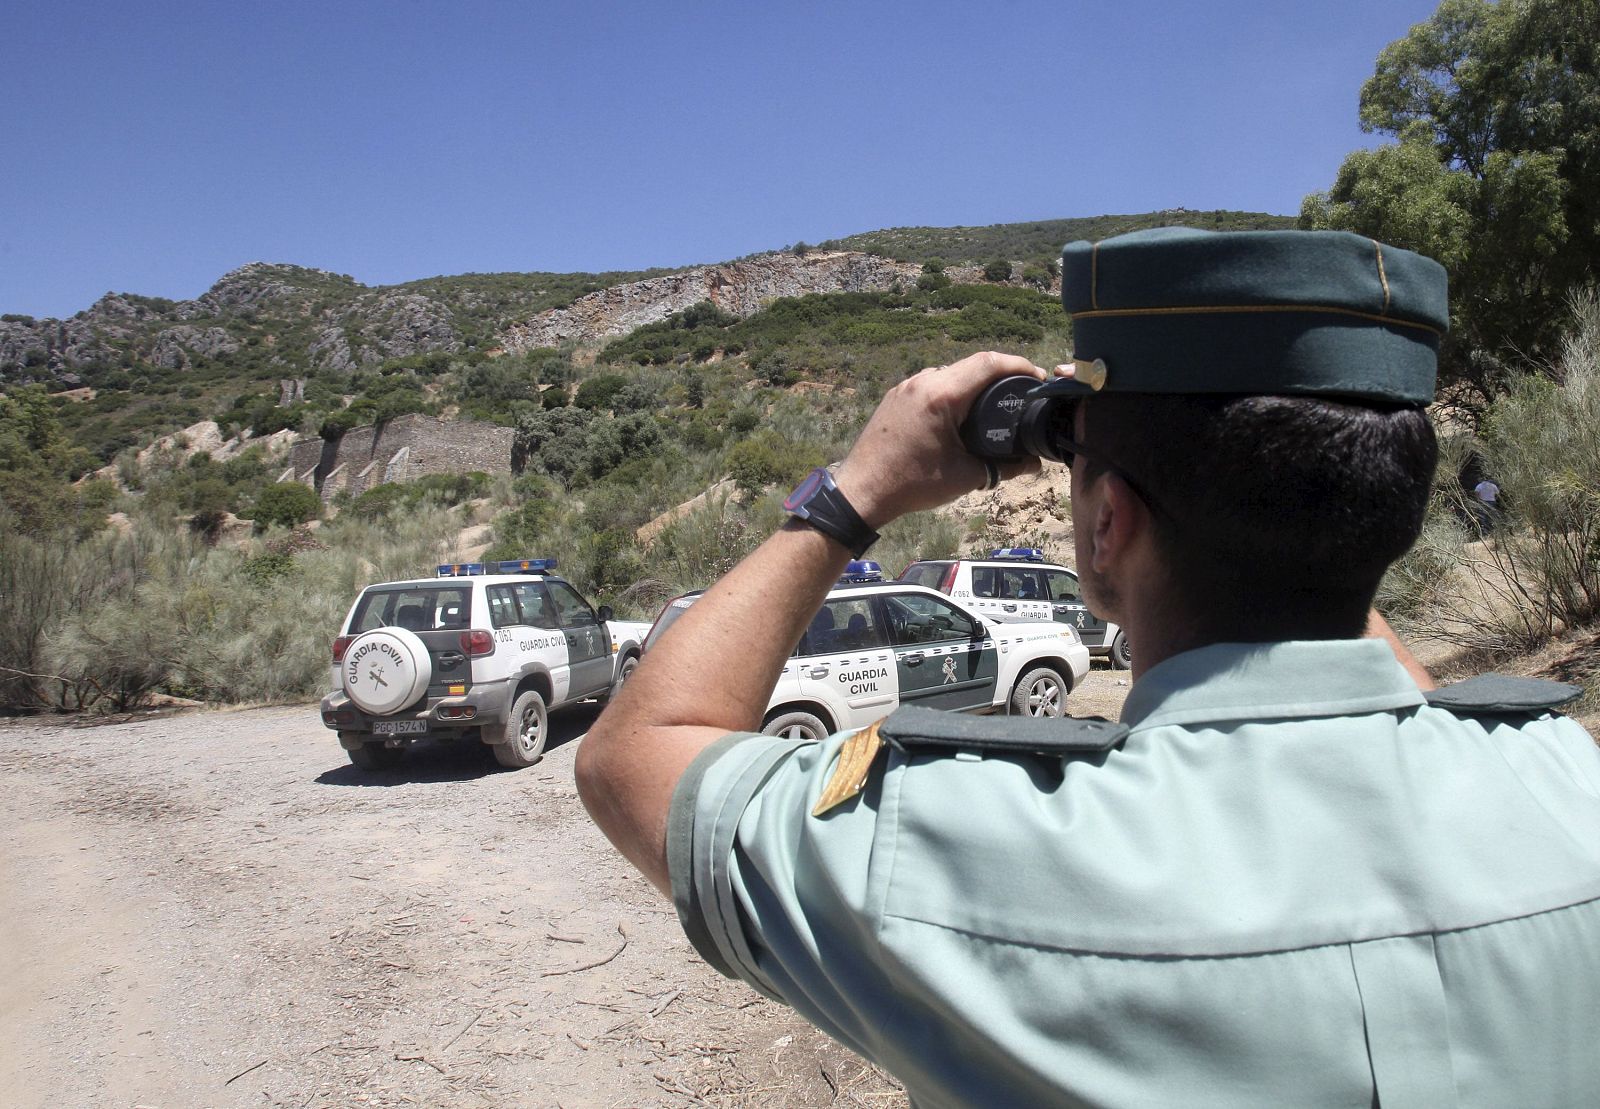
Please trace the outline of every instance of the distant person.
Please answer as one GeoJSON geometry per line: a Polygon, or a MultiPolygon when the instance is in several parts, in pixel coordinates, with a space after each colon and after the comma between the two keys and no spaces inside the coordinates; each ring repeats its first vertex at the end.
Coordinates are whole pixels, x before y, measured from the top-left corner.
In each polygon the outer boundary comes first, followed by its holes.
{"type": "Polygon", "coordinates": [[[1498,511],[1497,503],[1500,495],[1500,488],[1493,480],[1486,477],[1474,486],[1474,514],[1480,536],[1486,535],[1492,532],[1497,521],[1498,511]]]}
{"type": "Polygon", "coordinates": [[[583,741],[576,767],[583,802],[615,845],[673,902],[697,952],[901,1078],[915,1106],[1507,1107],[1600,1105],[1600,754],[1583,728],[1552,711],[1574,688],[1488,677],[1438,690],[1370,608],[1381,577],[1420,534],[1437,454],[1427,406],[1448,311],[1442,267],[1411,253],[1342,232],[1211,233],[1164,228],[1065,249],[1062,292],[1078,344],[1073,371],[1035,391],[1063,406],[1045,432],[1070,466],[1072,513],[1084,601],[1139,644],[1121,722],[962,716],[909,707],[866,729],[811,743],[754,734],[780,671],[836,577],[891,521],[985,486],[987,466],[963,451],[956,429],[980,392],[1001,376],[1045,373],[1019,357],[986,353],[906,379],[884,397],[829,485],[807,485],[804,509],[709,591],[653,650],[583,741]]]}

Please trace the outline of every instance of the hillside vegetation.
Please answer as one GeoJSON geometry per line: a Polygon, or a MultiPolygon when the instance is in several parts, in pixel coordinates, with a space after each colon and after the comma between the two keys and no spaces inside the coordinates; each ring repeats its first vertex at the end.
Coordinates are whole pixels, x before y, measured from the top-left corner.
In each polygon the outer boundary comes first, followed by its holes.
{"type": "Polygon", "coordinates": [[[857,250],[912,262],[940,261],[985,263],[993,259],[1020,260],[1028,264],[1048,265],[1058,261],[1064,243],[1081,240],[1093,241],[1150,227],[1183,226],[1222,231],[1287,229],[1295,225],[1292,217],[1237,211],[1176,209],[1152,213],[1102,216],[955,228],[905,227],[869,232],[817,244],[824,249],[857,250]]]}

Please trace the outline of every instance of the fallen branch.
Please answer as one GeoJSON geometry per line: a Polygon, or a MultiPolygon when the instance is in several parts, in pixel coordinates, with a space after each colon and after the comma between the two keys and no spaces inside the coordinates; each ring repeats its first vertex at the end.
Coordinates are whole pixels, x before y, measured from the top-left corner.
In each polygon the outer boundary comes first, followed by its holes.
{"type": "Polygon", "coordinates": [[[420,1061],[425,1063],[442,1075],[447,1073],[444,1068],[433,1062],[424,1055],[420,1053],[408,1054],[397,1054],[393,1057],[398,1061],[420,1061]]]}
{"type": "Polygon", "coordinates": [[[481,1018],[484,1014],[484,1010],[478,1010],[439,1050],[440,1055],[446,1051],[465,1035],[481,1018]]]}
{"type": "Polygon", "coordinates": [[[249,1073],[265,1065],[269,1060],[265,1058],[255,1064],[236,1074],[224,1082],[224,1086],[230,1085],[231,1083],[249,1073]]]}
{"type": "Polygon", "coordinates": [[[621,942],[617,949],[610,954],[602,958],[591,962],[568,968],[555,970],[548,970],[541,973],[541,977],[564,975],[593,969],[606,964],[618,957],[627,946],[629,941],[623,926],[619,921],[617,931],[622,938],[621,942]]]}

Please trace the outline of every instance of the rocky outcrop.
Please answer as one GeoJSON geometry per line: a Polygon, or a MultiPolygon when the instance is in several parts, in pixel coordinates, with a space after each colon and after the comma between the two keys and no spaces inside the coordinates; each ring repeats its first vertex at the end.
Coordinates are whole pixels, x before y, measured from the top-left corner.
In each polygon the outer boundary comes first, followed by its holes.
{"type": "Polygon", "coordinates": [[[220,327],[200,328],[185,325],[160,331],[156,336],[150,359],[155,365],[170,369],[179,369],[189,366],[192,354],[214,359],[240,350],[240,343],[220,327]]]}
{"type": "Polygon", "coordinates": [[[323,326],[307,352],[313,367],[349,371],[389,359],[440,350],[453,352],[461,348],[450,310],[427,296],[411,293],[378,293],[363,295],[335,319],[323,326]]]}
{"type": "Polygon", "coordinates": [[[352,278],[327,271],[296,266],[261,262],[252,262],[227,273],[204,294],[192,301],[179,302],[173,311],[180,320],[235,315],[242,312],[266,310],[279,311],[299,305],[303,310],[322,286],[351,291],[360,287],[352,278]]]}
{"type": "MultiPolygon", "coordinates": [[[[501,345],[508,351],[519,352],[538,347],[553,347],[567,341],[589,342],[616,337],[706,301],[735,316],[750,316],[777,298],[836,292],[881,292],[914,285],[922,267],[862,253],[813,251],[804,255],[776,253],[725,264],[698,267],[678,273],[615,286],[586,295],[565,308],[549,310],[521,324],[512,325],[501,335],[501,345]]],[[[946,269],[953,281],[981,279],[981,273],[975,268],[946,269]]]]}
{"type": "Polygon", "coordinates": [[[44,373],[50,361],[51,350],[44,329],[38,321],[10,321],[0,321],[0,381],[15,373],[26,381],[44,373]]]}
{"type": "Polygon", "coordinates": [[[1070,469],[1058,463],[1043,461],[1039,472],[1005,481],[995,489],[970,492],[936,511],[963,524],[969,529],[962,542],[963,548],[976,549],[985,544],[993,546],[1036,546],[1043,549],[1048,560],[1074,565],[1073,534],[1070,504],[1070,469]]]}

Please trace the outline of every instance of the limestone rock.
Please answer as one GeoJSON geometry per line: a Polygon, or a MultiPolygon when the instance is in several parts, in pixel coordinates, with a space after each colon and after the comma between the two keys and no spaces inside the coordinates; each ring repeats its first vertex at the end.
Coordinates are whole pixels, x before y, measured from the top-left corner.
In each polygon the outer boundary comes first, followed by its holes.
{"type": "Polygon", "coordinates": [[[697,267],[678,273],[611,287],[586,295],[567,307],[543,312],[525,323],[512,325],[501,336],[501,345],[508,351],[519,352],[538,347],[554,347],[567,340],[589,342],[622,335],[646,324],[657,322],[706,300],[725,312],[742,317],[752,315],[774,299],[826,292],[891,291],[896,285],[913,286],[921,271],[920,266],[856,252],[812,252],[802,255],[776,253],[725,264],[697,267]]]}
{"type": "Polygon", "coordinates": [[[176,317],[185,320],[215,316],[226,316],[264,308],[279,310],[296,302],[308,302],[316,297],[315,285],[333,285],[351,289],[359,287],[352,278],[322,270],[273,263],[251,262],[224,275],[206,293],[192,301],[180,302],[175,308],[176,317]]]}
{"type": "Polygon", "coordinates": [[[158,332],[150,357],[153,363],[166,369],[179,369],[189,365],[192,355],[214,358],[236,352],[241,346],[226,330],[219,327],[199,328],[188,325],[182,325],[158,332]]]}
{"type": "Polygon", "coordinates": [[[389,359],[440,350],[455,352],[461,346],[450,309],[424,295],[412,293],[376,293],[361,296],[339,316],[328,319],[307,351],[312,365],[346,372],[389,359]]]}

